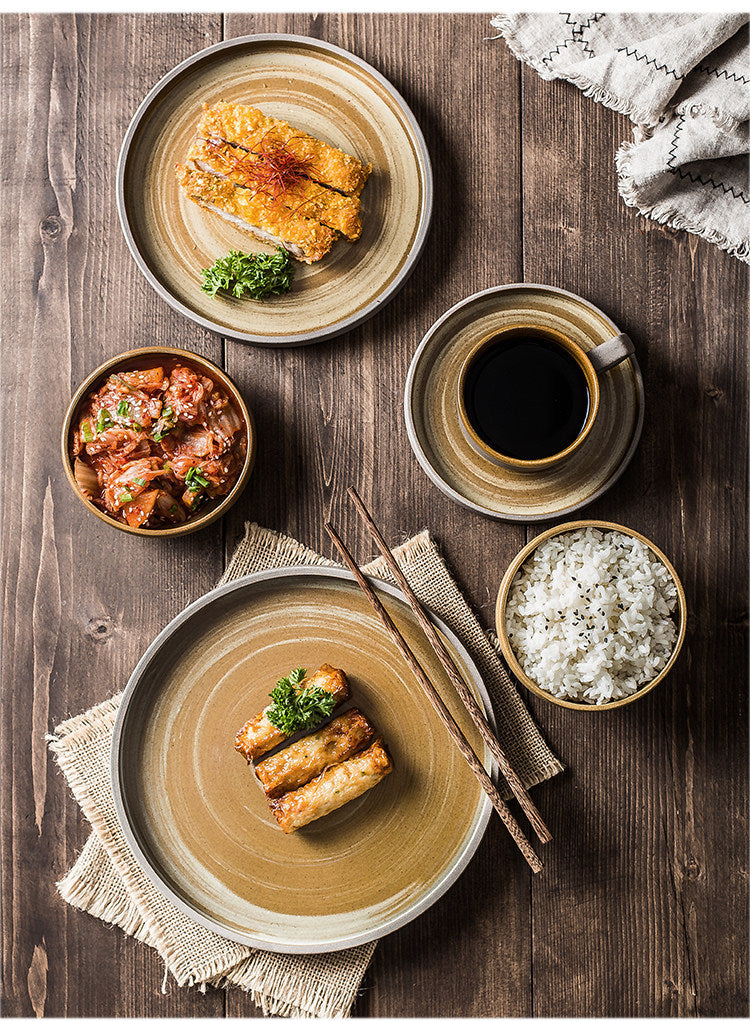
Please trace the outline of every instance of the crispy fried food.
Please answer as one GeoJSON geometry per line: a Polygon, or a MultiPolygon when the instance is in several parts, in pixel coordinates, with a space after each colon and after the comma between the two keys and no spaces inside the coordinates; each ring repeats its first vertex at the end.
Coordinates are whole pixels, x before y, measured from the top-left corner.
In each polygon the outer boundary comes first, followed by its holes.
{"type": "MultiPolygon", "coordinates": [[[[359,216],[360,199],[343,195],[302,177],[287,191],[281,191],[274,200],[285,208],[306,218],[319,221],[344,235],[351,240],[356,240],[361,234],[362,226],[359,216]]],[[[260,156],[221,140],[195,138],[187,156],[198,170],[223,178],[235,185],[257,190],[257,185],[252,172],[253,165],[258,163],[260,156]]]]}
{"type": "Polygon", "coordinates": [[[290,833],[326,815],[364,793],[380,782],[393,769],[393,763],[380,738],[367,748],[344,761],[330,767],[302,787],[268,802],[272,811],[283,832],[290,833]]]}
{"type": "Polygon", "coordinates": [[[330,250],[335,236],[331,228],[291,212],[277,201],[264,194],[237,187],[211,174],[177,165],[176,169],[178,181],[190,199],[263,240],[285,247],[297,258],[308,263],[316,262],[330,250]]]}
{"type": "Polygon", "coordinates": [[[354,707],[315,733],[301,738],[286,748],[265,759],[255,767],[255,773],[268,797],[277,797],[302,786],[327,768],[348,758],[368,745],[375,736],[375,731],[365,716],[354,707]]]}
{"type": "MultiPolygon", "coordinates": [[[[268,720],[267,713],[271,706],[267,706],[241,728],[235,739],[235,748],[250,761],[258,758],[278,745],[289,736],[268,720]]],[[[304,679],[301,687],[317,686],[333,695],[337,706],[349,698],[349,685],[344,672],[335,668],[328,664],[323,664],[316,672],[304,679]]]]}
{"type": "Polygon", "coordinates": [[[198,134],[205,139],[216,138],[241,146],[250,151],[260,151],[264,143],[279,142],[289,146],[298,156],[311,162],[305,172],[313,180],[348,195],[359,195],[371,171],[371,164],[364,164],[355,157],[302,132],[283,121],[264,115],[260,110],[247,106],[220,101],[213,108],[205,104],[198,128],[198,134]]]}

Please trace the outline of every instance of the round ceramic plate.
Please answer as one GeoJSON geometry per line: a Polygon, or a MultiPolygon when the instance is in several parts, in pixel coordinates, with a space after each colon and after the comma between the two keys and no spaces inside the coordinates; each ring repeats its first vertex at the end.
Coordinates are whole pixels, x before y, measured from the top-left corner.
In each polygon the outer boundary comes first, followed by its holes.
{"type": "MultiPolygon", "coordinates": [[[[492,807],[351,575],[337,568],[297,568],[274,570],[229,583],[199,599],[179,615],[150,646],[129,680],[116,722],[112,754],[112,778],[118,816],[132,850],[159,889],[181,909],[207,928],[246,945],[294,953],[322,952],[359,945],[398,928],[427,908],[453,883],[472,857],[486,826],[492,807]],[[344,670],[350,679],[352,699],[383,737],[394,760],[394,771],[364,796],[293,834],[285,835],[276,824],[250,767],[234,747],[235,732],[269,702],[268,694],[278,679],[296,665],[314,669],[326,661],[344,670]]],[[[491,766],[480,737],[434,653],[397,589],[375,582],[384,603],[487,768],[491,766]]],[[[456,636],[436,619],[450,653],[491,719],[488,697],[475,666],[456,636]]]]}
{"type": "Polygon", "coordinates": [[[540,521],[577,511],[600,496],[619,478],[635,452],[643,427],[644,399],[642,374],[634,356],[600,376],[601,404],[595,424],[581,447],[560,465],[525,475],[488,462],[471,447],[461,427],[457,407],[458,378],[462,363],[477,342],[507,324],[525,323],[552,326],[588,350],[620,332],[613,322],[592,304],[569,292],[544,285],[511,284],[476,293],[451,308],[430,329],[417,349],[408,373],[405,396],[405,415],[410,442],[419,462],[432,481],[456,502],[494,518],[519,521],[540,521]]]}
{"type": "Polygon", "coordinates": [[[117,204],[127,243],[145,278],[172,307],[207,329],[250,343],[290,345],[316,341],[345,331],[373,315],[404,284],[424,246],[432,211],[432,170],[422,133],[403,98],[375,69],[349,52],[316,39],[286,35],[256,35],[225,41],[201,51],[169,72],[148,94],[130,124],[121,151],[117,177],[117,204]],[[353,244],[340,238],[326,257],[309,267],[298,262],[291,292],[264,302],[211,297],[201,291],[201,270],[232,249],[269,252],[269,246],[189,200],[177,184],[173,165],[185,162],[203,102],[212,104],[221,99],[251,105],[373,165],[373,171],[361,195],[362,236],[353,244]]]}

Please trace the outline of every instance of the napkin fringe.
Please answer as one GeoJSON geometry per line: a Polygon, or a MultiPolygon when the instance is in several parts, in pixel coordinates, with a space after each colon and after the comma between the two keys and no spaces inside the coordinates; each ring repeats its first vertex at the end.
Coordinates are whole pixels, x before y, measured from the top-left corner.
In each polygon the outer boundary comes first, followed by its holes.
{"type": "MultiPolygon", "coordinates": [[[[256,553],[270,554],[285,562],[294,560],[295,566],[330,566],[331,561],[305,546],[292,537],[261,526],[254,522],[245,522],[244,542],[252,545],[256,553]]],[[[246,576],[241,570],[237,575],[237,566],[234,557],[218,583],[222,584],[236,576],[241,577],[246,576]]]]}
{"type": "MultiPolygon", "coordinates": [[[[429,532],[425,529],[412,537],[392,551],[397,562],[402,568],[411,565],[422,555],[435,548],[430,538],[429,532]]],[[[365,572],[381,579],[395,583],[389,568],[385,561],[384,557],[380,556],[368,565],[365,572]]]]}
{"type": "Polygon", "coordinates": [[[519,41],[514,33],[512,17],[500,15],[491,19],[492,26],[496,28],[516,58],[531,67],[545,80],[563,79],[579,88],[587,98],[591,98],[616,112],[626,114],[639,123],[649,124],[653,122],[653,110],[649,108],[640,108],[621,97],[617,97],[602,86],[579,71],[567,71],[553,70],[547,64],[531,55],[519,41]]]}
{"type": "MultiPolygon", "coordinates": [[[[181,960],[182,947],[165,930],[139,893],[132,870],[134,862],[130,848],[113,837],[109,824],[91,791],[86,777],[81,774],[78,750],[91,744],[98,739],[109,741],[111,737],[112,719],[120,703],[121,695],[117,695],[79,716],[63,722],[46,740],[79,805],[105,849],[128,892],[138,904],[142,919],[152,938],[152,944],[169,963],[169,967],[179,986],[201,984],[207,976],[226,972],[241,961],[246,949],[238,946],[232,951],[219,952],[198,971],[181,960]]],[[[76,887],[73,879],[71,886],[76,887]]]]}
{"type": "MultiPolygon", "coordinates": [[[[251,994],[254,1004],[262,1010],[265,1016],[339,1018],[347,1017],[353,1000],[353,994],[345,989],[315,983],[313,978],[300,987],[299,980],[290,976],[288,964],[281,955],[270,959],[266,956],[258,955],[232,970],[231,975],[224,976],[220,984],[235,984],[251,994]]],[[[363,970],[368,966],[376,945],[373,942],[363,970]]]]}
{"type": "Polygon", "coordinates": [[[721,232],[684,216],[683,212],[667,200],[657,200],[650,204],[642,204],[642,191],[635,184],[630,171],[633,150],[637,148],[637,142],[625,142],[618,150],[615,158],[618,177],[618,188],[625,204],[636,209],[643,215],[662,225],[666,225],[676,230],[684,230],[714,244],[731,255],[746,263],[750,263],[750,239],[731,239],[721,232]]]}
{"type": "Polygon", "coordinates": [[[112,888],[104,887],[92,888],[85,866],[79,867],[82,860],[80,857],[70,871],[63,879],[56,883],[56,887],[62,898],[75,909],[94,915],[109,926],[118,926],[128,935],[148,944],[153,945],[149,937],[149,932],[137,907],[123,886],[121,890],[113,894],[112,888]]]}

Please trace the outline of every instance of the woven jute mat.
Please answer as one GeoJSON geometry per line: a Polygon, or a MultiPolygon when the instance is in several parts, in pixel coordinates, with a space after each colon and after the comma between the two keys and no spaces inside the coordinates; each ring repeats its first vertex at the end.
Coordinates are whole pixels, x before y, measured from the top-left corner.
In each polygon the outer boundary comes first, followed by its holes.
{"type": "MultiPolygon", "coordinates": [[[[109,765],[112,733],[121,695],[117,696],[58,726],[49,738],[50,747],[93,831],[74,866],[57,886],[66,902],[120,928],[156,949],[179,985],[235,985],[247,991],[267,1015],[307,1017],[347,1017],[376,944],[320,955],[287,955],[251,949],[216,935],[185,916],[153,886],[130,851],[117,820],[110,781],[109,765]]],[[[423,531],[393,551],[420,601],[449,623],[473,656],[494,702],[499,739],[526,787],[558,774],[562,767],[543,740],[505,670],[489,637],[485,634],[452,579],[428,533],[423,531]]],[[[250,523],[221,582],[278,567],[333,564],[296,540],[250,523]]],[[[389,571],[380,558],[364,569],[372,576],[392,581],[389,571]]]]}

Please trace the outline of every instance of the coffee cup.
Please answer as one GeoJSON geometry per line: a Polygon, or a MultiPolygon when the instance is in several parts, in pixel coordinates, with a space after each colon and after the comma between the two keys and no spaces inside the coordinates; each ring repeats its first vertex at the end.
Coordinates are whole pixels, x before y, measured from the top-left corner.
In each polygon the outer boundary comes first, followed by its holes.
{"type": "Polygon", "coordinates": [[[457,399],[458,413],[463,433],[473,449],[491,463],[519,472],[532,472],[558,466],[578,450],[592,430],[599,411],[601,396],[598,377],[635,353],[632,340],[621,332],[586,352],[577,342],[558,330],[546,325],[510,324],[481,339],[469,353],[459,372],[457,399]]]}

